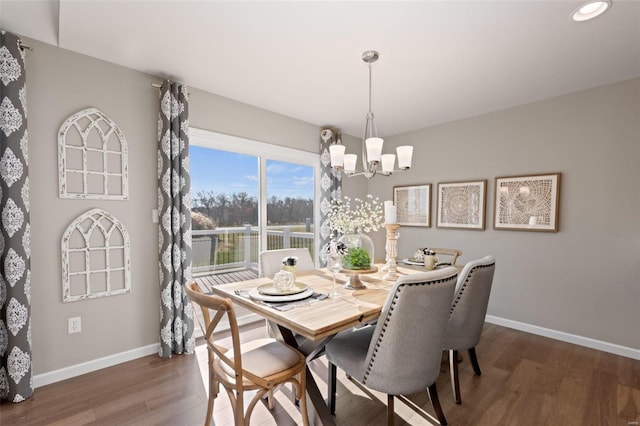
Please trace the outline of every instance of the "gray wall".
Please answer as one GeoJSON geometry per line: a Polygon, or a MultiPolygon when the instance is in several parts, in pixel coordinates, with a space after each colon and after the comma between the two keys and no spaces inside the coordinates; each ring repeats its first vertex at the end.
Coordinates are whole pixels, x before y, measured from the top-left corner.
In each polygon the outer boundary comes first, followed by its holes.
{"type": "MultiPolygon", "coordinates": [[[[156,206],[158,89],[150,87],[159,78],[44,44],[29,40],[35,49],[27,54],[28,115],[30,156],[32,250],[32,325],[34,374],[39,374],[157,343],[159,326],[159,298],[157,242],[157,225],[151,222],[151,212],[156,206]],[[112,118],[123,131],[129,145],[130,197],[129,201],[63,200],[58,198],[57,131],[68,115],[89,107],[99,108],[112,118]],[[95,206],[113,213],[126,227],[131,236],[132,289],[130,294],[62,304],[60,242],[64,230],[75,217],[95,206]],[[82,333],[67,335],[67,318],[75,316],[82,317],[82,333]]],[[[314,152],[318,151],[320,129],[315,126],[198,90],[192,89],[190,112],[192,126],[254,139],[314,152]]]]}
{"type": "MultiPolygon", "coordinates": [[[[479,178],[489,178],[489,202],[493,196],[493,176],[558,171],[563,173],[559,234],[527,233],[490,230],[482,232],[401,228],[400,256],[408,256],[415,247],[423,245],[458,247],[464,250],[463,262],[492,252],[499,262],[490,308],[490,314],[640,349],[638,302],[640,295],[639,143],[638,136],[640,80],[634,80],[402,135],[386,139],[386,149],[409,142],[417,147],[412,171],[370,181],[360,177],[344,178],[345,193],[362,197],[367,191],[389,200],[393,185],[479,178]]],[[[32,325],[34,371],[36,375],[158,342],[157,225],[151,222],[151,211],[156,205],[156,125],[159,93],[149,85],[158,78],[30,40],[35,50],[27,54],[30,155],[32,249],[32,325]],[[111,117],[124,132],[129,146],[130,201],[62,200],[57,197],[57,130],[70,114],[88,107],[97,107],[111,117]],[[61,302],[60,239],[65,228],[78,215],[96,206],[113,213],[131,233],[132,290],[130,294],[65,304],[61,302]],[[67,317],[82,316],[83,333],[67,335],[67,317]]],[[[192,88],[190,109],[192,126],[314,152],[318,149],[320,128],[192,88]]],[[[360,152],[359,139],[345,136],[348,152],[360,152]]],[[[374,234],[378,254],[383,253],[383,231],[374,234]]],[[[493,209],[489,204],[486,219],[491,224],[493,209]]]]}
{"type": "MultiPolygon", "coordinates": [[[[489,254],[497,256],[497,267],[488,314],[633,348],[640,349],[640,188],[640,78],[391,137],[385,139],[385,153],[398,145],[414,144],[413,168],[408,172],[395,174],[391,179],[377,177],[367,183],[369,192],[384,199],[392,199],[392,186],[397,185],[433,183],[441,182],[463,180],[488,179],[487,228],[484,232],[444,229],[430,228],[400,228],[399,258],[410,256],[416,248],[425,246],[458,248],[464,251],[462,263],[489,254]],[[548,233],[493,230],[494,176],[562,172],[559,233],[548,233]]],[[[384,237],[382,231],[375,234],[376,253],[384,253],[384,237]]]]}

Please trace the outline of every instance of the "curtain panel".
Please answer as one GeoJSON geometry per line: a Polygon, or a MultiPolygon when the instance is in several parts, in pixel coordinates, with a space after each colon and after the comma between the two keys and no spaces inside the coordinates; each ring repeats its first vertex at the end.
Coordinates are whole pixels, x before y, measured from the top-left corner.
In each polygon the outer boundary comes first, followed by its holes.
{"type": "Polygon", "coordinates": [[[0,30],[0,212],[2,224],[0,235],[0,398],[15,402],[20,402],[32,396],[31,326],[30,294],[31,290],[28,156],[27,108],[24,52],[19,45],[19,37],[0,30]]]}
{"type": "Polygon", "coordinates": [[[188,107],[188,92],[186,86],[169,81],[164,81],[160,90],[160,109],[158,123],[158,208],[160,221],[159,226],[159,260],[161,295],[160,346],[159,357],[168,358],[174,354],[193,353],[195,348],[194,329],[194,312],[184,288],[191,280],[192,275],[191,208],[189,164],[188,107]]]}
{"type": "MultiPolygon", "coordinates": [[[[331,239],[331,232],[328,223],[327,215],[331,209],[331,199],[339,199],[342,197],[341,174],[333,170],[331,166],[329,147],[333,144],[342,144],[340,130],[329,128],[324,128],[320,134],[321,138],[320,142],[321,164],[321,180],[320,184],[321,188],[320,207],[320,248],[324,247],[331,239]]],[[[319,258],[321,267],[326,266],[327,256],[321,249],[319,258]]]]}

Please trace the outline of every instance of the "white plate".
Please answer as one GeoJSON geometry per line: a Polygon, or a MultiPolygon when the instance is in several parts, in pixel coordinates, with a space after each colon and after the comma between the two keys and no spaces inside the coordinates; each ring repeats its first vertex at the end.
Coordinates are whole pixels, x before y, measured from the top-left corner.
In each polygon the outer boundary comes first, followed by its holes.
{"type": "Polygon", "coordinates": [[[288,295],[275,296],[263,294],[259,292],[258,288],[254,288],[249,291],[249,297],[252,299],[269,302],[284,302],[301,300],[311,296],[313,294],[313,290],[310,288],[308,288],[304,291],[300,293],[288,295]]]}
{"type": "Polygon", "coordinates": [[[417,262],[417,261],[406,258],[401,261],[406,264],[413,265],[424,266],[424,262],[417,262]]]}
{"type": "Polygon", "coordinates": [[[258,286],[258,290],[261,294],[275,296],[280,296],[296,294],[303,292],[308,289],[308,286],[305,284],[295,282],[293,288],[289,290],[280,291],[276,289],[273,283],[269,283],[258,286]]]}

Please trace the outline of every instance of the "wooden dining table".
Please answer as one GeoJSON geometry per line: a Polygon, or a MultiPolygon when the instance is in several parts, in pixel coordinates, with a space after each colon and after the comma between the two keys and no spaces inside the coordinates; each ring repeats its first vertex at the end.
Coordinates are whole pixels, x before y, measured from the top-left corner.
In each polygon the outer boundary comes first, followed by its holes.
{"type": "MultiPolygon", "coordinates": [[[[333,425],[335,422],[309,369],[308,362],[319,356],[322,352],[326,343],[339,332],[374,321],[379,316],[388,294],[395,282],[383,279],[383,271],[371,274],[361,275],[361,279],[366,288],[361,290],[348,290],[342,287],[347,278],[344,274],[338,274],[338,283],[335,288],[340,297],[322,299],[286,310],[279,310],[268,304],[247,297],[246,291],[271,282],[271,278],[261,278],[216,286],[211,289],[216,295],[228,298],[239,305],[265,318],[268,322],[275,337],[300,350],[307,358],[306,380],[307,384],[307,394],[319,418],[324,425],[333,425]]],[[[297,274],[296,282],[307,285],[317,293],[331,294],[333,289],[333,275],[325,268],[297,274]]],[[[416,268],[397,266],[399,276],[424,272],[424,268],[416,268]]],[[[336,383],[328,383],[330,393],[336,383]]]]}

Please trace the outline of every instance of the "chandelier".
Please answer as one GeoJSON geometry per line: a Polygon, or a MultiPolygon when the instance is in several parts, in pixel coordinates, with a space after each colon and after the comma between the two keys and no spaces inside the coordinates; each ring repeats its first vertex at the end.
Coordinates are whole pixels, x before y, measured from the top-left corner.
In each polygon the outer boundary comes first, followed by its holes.
{"type": "Polygon", "coordinates": [[[389,176],[395,171],[405,171],[411,167],[413,146],[400,146],[396,148],[399,170],[394,170],[396,158],[396,154],[382,154],[383,144],[383,139],[378,137],[373,113],[371,109],[371,74],[372,64],[379,59],[379,53],[374,50],[369,50],[362,53],[362,60],[369,66],[369,109],[366,118],[362,142],[362,161],[363,171],[356,171],[357,154],[345,154],[346,147],[341,144],[333,144],[329,147],[332,169],[342,171],[348,176],[364,175],[369,180],[377,174],[389,176]]]}

